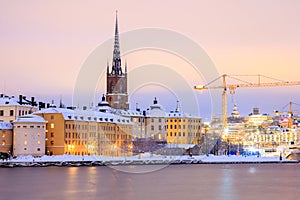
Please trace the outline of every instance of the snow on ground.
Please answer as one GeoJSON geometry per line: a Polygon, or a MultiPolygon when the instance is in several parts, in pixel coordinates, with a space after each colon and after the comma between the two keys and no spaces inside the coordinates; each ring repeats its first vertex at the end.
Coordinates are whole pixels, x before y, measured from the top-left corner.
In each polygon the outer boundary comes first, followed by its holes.
{"type": "MultiPolygon", "coordinates": [[[[95,156],[78,156],[70,155],[48,156],[37,157],[29,156],[20,156],[16,158],[9,160],[11,162],[49,162],[78,161],[76,162],[85,161],[91,161],[114,162],[126,162],[130,165],[130,162],[139,161],[145,163],[153,161],[162,162],[167,163],[165,162],[182,161],[192,161],[197,162],[201,161],[205,163],[224,163],[229,162],[227,163],[250,162],[280,162],[279,156],[268,157],[246,156],[248,157],[242,156],[216,156],[212,155],[206,156],[205,155],[201,156],[183,156],[157,155],[148,153],[144,153],[139,155],[122,157],[95,156]]],[[[282,157],[282,161],[288,161],[288,160],[282,157]]]]}

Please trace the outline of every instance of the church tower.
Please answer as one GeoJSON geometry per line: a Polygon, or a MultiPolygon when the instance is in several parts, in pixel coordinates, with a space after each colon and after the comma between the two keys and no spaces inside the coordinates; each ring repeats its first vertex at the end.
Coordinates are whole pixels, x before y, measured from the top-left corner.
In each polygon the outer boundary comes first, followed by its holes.
{"type": "Polygon", "coordinates": [[[115,109],[119,109],[128,110],[129,108],[128,98],[127,87],[127,63],[125,63],[125,70],[122,69],[122,65],[120,53],[119,35],[118,28],[118,24],[117,11],[116,13],[116,17],[115,32],[114,43],[113,56],[112,65],[111,69],[108,63],[107,64],[107,86],[106,99],[110,106],[115,109]]]}

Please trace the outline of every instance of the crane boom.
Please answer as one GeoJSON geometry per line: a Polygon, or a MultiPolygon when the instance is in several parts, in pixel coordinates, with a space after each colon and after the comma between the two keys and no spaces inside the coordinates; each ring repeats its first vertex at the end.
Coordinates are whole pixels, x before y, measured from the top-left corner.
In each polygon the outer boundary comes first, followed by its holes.
{"type": "MultiPolygon", "coordinates": [[[[202,86],[196,85],[198,86],[194,86],[194,89],[201,91],[203,90],[218,89],[223,89],[222,98],[222,118],[223,128],[224,130],[227,126],[227,98],[227,88],[231,92],[229,93],[234,94],[236,89],[239,88],[246,88],[267,87],[272,87],[289,86],[293,86],[300,85],[300,81],[280,81],[277,79],[270,78],[276,80],[275,82],[268,82],[262,83],[261,81],[261,77],[264,77],[269,78],[269,77],[264,76],[259,74],[257,75],[245,75],[248,76],[257,76],[258,78],[258,82],[254,83],[243,81],[244,83],[234,84],[228,84],[226,81],[226,77],[230,77],[229,75],[225,74],[222,75],[222,76],[216,79],[215,79],[207,84],[202,86]],[[222,78],[222,85],[214,86],[209,85],[213,83],[220,78],[222,78]]],[[[243,80],[240,79],[235,79],[241,81],[243,80]]]]}

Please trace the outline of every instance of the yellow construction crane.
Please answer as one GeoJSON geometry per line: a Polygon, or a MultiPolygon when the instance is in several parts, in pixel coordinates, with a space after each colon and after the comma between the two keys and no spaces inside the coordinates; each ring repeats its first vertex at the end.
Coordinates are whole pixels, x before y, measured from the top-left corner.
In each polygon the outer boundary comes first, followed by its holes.
{"type": "Polygon", "coordinates": [[[284,81],[277,79],[258,74],[256,75],[231,75],[223,74],[223,75],[204,85],[200,86],[201,85],[194,86],[194,89],[201,91],[205,90],[216,89],[223,89],[222,96],[222,117],[223,131],[227,126],[227,115],[228,117],[227,110],[227,90],[229,90],[231,95],[235,94],[235,90],[238,88],[246,88],[267,87],[287,86],[291,86],[300,85],[300,81],[284,81]],[[258,81],[254,83],[245,81],[235,77],[237,77],[238,76],[248,76],[257,77],[258,81]],[[227,78],[228,77],[239,81],[243,83],[237,84],[228,84],[226,80],[227,78]],[[222,79],[222,85],[214,86],[210,86],[211,84],[220,79],[221,77],[222,79]],[[261,82],[261,78],[266,78],[270,79],[274,81],[275,79],[275,82],[261,82]]]}

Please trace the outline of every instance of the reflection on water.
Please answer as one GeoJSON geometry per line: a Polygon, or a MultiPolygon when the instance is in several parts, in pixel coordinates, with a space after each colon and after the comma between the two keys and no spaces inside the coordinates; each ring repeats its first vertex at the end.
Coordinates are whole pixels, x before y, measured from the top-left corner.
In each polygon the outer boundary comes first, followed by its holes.
{"type": "MultiPolygon", "coordinates": [[[[300,195],[298,187],[300,183],[300,165],[296,164],[267,164],[257,165],[172,165],[161,170],[150,173],[144,173],[136,174],[121,172],[117,170],[106,167],[58,167],[36,168],[14,168],[12,169],[0,168],[0,199],[108,199],[141,200],[166,199],[174,200],[178,199],[182,200],[205,199],[231,200],[240,199],[246,200],[269,199],[275,200],[290,199],[298,199],[300,195]]],[[[140,166],[129,166],[133,169],[142,170],[140,166]]]]}

